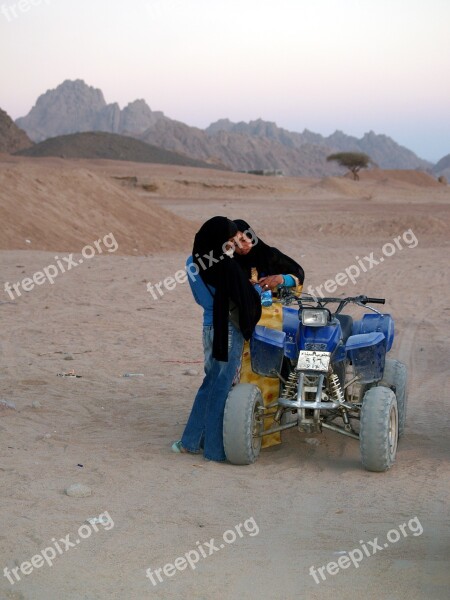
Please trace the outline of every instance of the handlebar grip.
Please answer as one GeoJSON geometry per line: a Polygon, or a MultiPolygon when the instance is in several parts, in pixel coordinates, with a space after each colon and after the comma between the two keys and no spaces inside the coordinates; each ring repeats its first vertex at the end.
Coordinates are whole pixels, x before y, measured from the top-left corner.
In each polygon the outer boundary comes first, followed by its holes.
{"type": "Polygon", "coordinates": [[[367,303],[384,304],[385,304],[385,299],[379,298],[375,298],[367,297],[366,302],[367,303]]]}

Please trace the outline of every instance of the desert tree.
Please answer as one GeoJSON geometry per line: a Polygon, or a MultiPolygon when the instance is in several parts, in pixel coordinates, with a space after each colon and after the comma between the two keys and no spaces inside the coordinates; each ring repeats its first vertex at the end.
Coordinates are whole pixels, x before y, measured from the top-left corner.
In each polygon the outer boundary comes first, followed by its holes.
{"type": "Polygon", "coordinates": [[[336,161],[340,166],[348,168],[353,175],[354,181],[359,180],[359,174],[360,169],[367,168],[371,162],[371,160],[369,156],[363,153],[351,152],[340,152],[327,156],[327,162],[336,161]]]}

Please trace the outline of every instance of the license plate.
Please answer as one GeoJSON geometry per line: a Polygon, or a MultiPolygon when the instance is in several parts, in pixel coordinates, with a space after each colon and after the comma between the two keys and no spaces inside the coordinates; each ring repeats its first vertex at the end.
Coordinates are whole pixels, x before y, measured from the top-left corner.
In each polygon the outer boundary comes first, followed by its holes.
{"type": "Polygon", "coordinates": [[[305,351],[301,350],[299,355],[297,367],[300,370],[305,370],[323,372],[327,372],[329,368],[330,359],[331,353],[322,351],[305,351]]]}

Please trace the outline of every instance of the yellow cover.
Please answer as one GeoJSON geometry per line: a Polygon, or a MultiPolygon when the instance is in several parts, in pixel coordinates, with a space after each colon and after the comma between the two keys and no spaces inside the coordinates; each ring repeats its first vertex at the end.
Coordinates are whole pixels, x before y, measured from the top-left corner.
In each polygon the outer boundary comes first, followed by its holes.
{"type": "MultiPolygon", "coordinates": [[[[264,406],[268,405],[278,398],[280,394],[280,380],[276,378],[263,377],[253,372],[251,368],[251,363],[249,342],[245,342],[243,352],[241,371],[239,382],[253,384],[258,386],[261,392],[263,398],[264,406]]],[[[258,325],[281,331],[283,318],[282,307],[280,302],[274,300],[273,304],[268,307],[262,307],[262,315],[258,325]]],[[[277,432],[269,435],[262,438],[262,448],[273,446],[281,443],[281,432],[277,432]]],[[[274,422],[272,418],[270,419],[264,419],[264,429],[267,430],[273,426],[274,422]]],[[[296,288],[295,293],[299,295],[303,287],[299,285],[296,288]]],[[[276,409],[270,409],[271,412],[276,409]]]]}

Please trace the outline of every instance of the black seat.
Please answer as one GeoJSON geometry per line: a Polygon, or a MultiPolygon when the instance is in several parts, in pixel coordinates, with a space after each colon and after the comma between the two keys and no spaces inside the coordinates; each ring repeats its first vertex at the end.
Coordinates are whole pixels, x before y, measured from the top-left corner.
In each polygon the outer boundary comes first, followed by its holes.
{"type": "Polygon", "coordinates": [[[334,316],[339,320],[341,326],[343,338],[343,340],[345,343],[351,334],[352,336],[353,318],[349,315],[348,315],[339,314],[334,316]]]}

